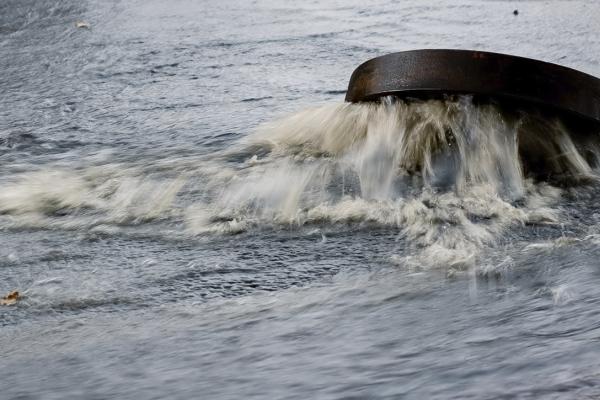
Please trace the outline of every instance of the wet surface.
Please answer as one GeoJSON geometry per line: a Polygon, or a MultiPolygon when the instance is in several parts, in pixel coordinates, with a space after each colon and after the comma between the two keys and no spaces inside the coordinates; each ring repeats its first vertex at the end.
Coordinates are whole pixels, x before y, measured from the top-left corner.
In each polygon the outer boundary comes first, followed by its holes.
{"type": "Polygon", "coordinates": [[[599,323],[600,235],[596,183],[571,188],[523,180],[522,197],[497,200],[490,192],[426,193],[421,180],[395,179],[396,191],[379,191],[386,176],[378,166],[381,146],[359,146],[358,152],[313,151],[311,142],[293,142],[286,132],[272,147],[246,142],[260,124],[307,107],[342,102],[350,74],[360,62],[385,53],[416,48],[473,48],[541,59],[600,75],[598,7],[594,2],[526,1],[517,3],[505,1],[449,1],[288,3],[272,2],[131,2],[7,1],[0,3],[0,240],[0,296],[17,289],[25,296],[14,306],[0,308],[0,397],[10,399],[127,398],[474,398],[593,398],[600,395],[599,323]]]}

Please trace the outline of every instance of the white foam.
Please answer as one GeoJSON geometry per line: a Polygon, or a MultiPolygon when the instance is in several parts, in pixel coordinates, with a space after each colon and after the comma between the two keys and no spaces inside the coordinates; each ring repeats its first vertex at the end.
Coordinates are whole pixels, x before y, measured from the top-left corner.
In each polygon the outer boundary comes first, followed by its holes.
{"type": "MultiPolygon", "coordinates": [[[[371,224],[395,228],[418,250],[416,258],[412,255],[404,259],[405,264],[449,265],[460,269],[473,264],[482,248],[494,245],[498,237],[511,225],[534,224],[558,224],[561,210],[555,207],[562,193],[558,188],[526,178],[521,152],[532,150],[521,146],[535,146],[544,141],[543,151],[555,173],[592,177],[593,172],[560,123],[530,116],[520,117],[506,115],[493,105],[474,105],[467,96],[456,101],[403,102],[386,99],[376,104],[335,104],[306,110],[265,125],[241,143],[241,147],[266,149],[268,155],[251,157],[234,175],[209,204],[197,204],[187,210],[187,220],[192,232],[234,232],[265,224],[371,224]]],[[[218,177],[210,186],[218,186],[218,177]]]]}
{"type": "Polygon", "coordinates": [[[172,206],[177,194],[185,182],[183,177],[166,180],[155,180],[148,177],[140,176],[139,171],[125,169],[117,165],[108,165],[100,167],[92,167],[81,170],[69,170],[57,167],[13,176],[11,182],[4,183],[0,196],[0,212],[11,217],[11,223],[17,226],[45,227],[58,225],[67,228],[91,227],[100,224],[118,224],[126,222],[141,222],[163,217],[173,210],[172,206]],[[60,221],[50,221],[54,216],[63,214],[79,214],[77,218],[66,218],[60,221]]]}
{"type": "Polygon", "coordinates": [[[257,226],[287,226],[353,224],[384,226],[394,229],[409,242],[414,251],[406,257],[394,259],[406,265],[444,265],[461,270],[476,263],[481,250],[496,243],[498,237],[510,227],[525,224],[559,224],[561,189],[524,177],[541,162],[551,174],[594,179],[594,173],[562,124],[533,116],[507,115],[493,105],[474,105],[469,97],[453,101],[404,102],[388,99],[372,104],[332,104],[303,111],[265,125],[233,147],[211,157],[170,158],[158,161],[150,168],[109,163],[70,170],[61,165],[13,176],[0,193],[1,226],[54,226],[112,232],[111,226],[141,223],[157,219],[182,218],[189,234],[239,233],[257,226]],[[178,200],[184,184],[193,195],[192,203],[178,200]],[[532,155],[532,163],[523,155],[532,155]]]}

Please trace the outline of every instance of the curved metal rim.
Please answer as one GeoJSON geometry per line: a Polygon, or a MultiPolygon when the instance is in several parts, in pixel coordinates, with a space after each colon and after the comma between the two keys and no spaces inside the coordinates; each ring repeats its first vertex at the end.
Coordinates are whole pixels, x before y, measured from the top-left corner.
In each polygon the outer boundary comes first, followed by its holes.
{"type": "Polygon", "coordinates": [[[459,94],[474,95],[520,106],[528,106],[562,112],[600,124],[600,79],[593,76],[564,66],[517,56],[469,50],[427,49],[425,50],[413,50],[385,55],[366,61],[356,68],[351,77],[346,95],[346,101],[353,102],[373,101],[388,95],[404,98],[410,97],[421,98],[440,97],[447,94],[459,94]]]}

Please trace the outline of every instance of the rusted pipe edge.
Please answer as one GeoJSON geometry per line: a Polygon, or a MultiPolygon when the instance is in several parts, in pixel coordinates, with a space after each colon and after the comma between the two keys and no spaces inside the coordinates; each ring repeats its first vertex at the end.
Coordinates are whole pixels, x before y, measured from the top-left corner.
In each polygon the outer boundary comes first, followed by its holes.
{"type": "Polygon", "coordinates": [[[550,110],[600,126],[600,79],[593,76],[564,66],[521,57],[488,52],[465,50],[428,49],[407,51],[389,54],[368,60],[355,69],[351,77],[345,99],[349,102],[375,101],[384,96],[390,95],[401,98],[436,98],[457,94],[465,94],[516,106],[533,106],[543,111],[550,110]]]}

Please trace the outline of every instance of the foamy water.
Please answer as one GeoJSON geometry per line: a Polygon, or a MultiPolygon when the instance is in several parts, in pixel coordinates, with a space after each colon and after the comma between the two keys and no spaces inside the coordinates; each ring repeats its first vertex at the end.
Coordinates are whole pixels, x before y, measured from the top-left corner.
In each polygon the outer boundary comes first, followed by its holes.
{"type": "Polygon", "coordinates": [[[443,1],[291,3],[273,2],[98,2],[7,0],[0,9],[0,149],[0,296],[17,289],[23,296],[14,306],[0,308],[0,398],[239,399],[440,398],[596,398],[600,393],[598,352],[600,227],[597,132],[585,132],[548,115],[507,111],[490,104],[474,104],[469,97],[410,103],[389,99],[370,104],[342,103],[347,80],[358,63],[388,52],[418,48],[469,48],[510,53],[555,62],[598,75],[597,5],[584,1],[443,1]]]}
{"type": "Polygon", "coordinates": [[[394,228],[414,249],[408,257],[417,266],[467,267],[476,265],[481,249],[494,245],[506,229],[523,224],[559,224],[561,189],[545,181],[534,179],[534,168],[522,154],[540,149],[555,169],[545,171],[557,179],[578,181],[595,179],[595,173],[571,139],[571,135],[558,120],[553,122],[526,114],[510,115],[493,105],[474,105],[469,97],[446,101],[406,102],[388,98],[373,104],[332,104],[306,110],[263,125],[256,132],[230,148],[210,156],[187,159],[168,159],[151,168],[158,170],[168,167],[171,176],[160,175],[144,167],[114,164],[81,167],[74,170],[56,167],[12,176],[0,196],[0,209],[5,227],[88,229],[139,225],[152,221],[182,221],[181,235],[230,234],[277,226],[296,228],[304,226],[347,225],[394,228]],[[242,163],[231,167],[226,161],[234,157],[244,158],[242,163]]]}

